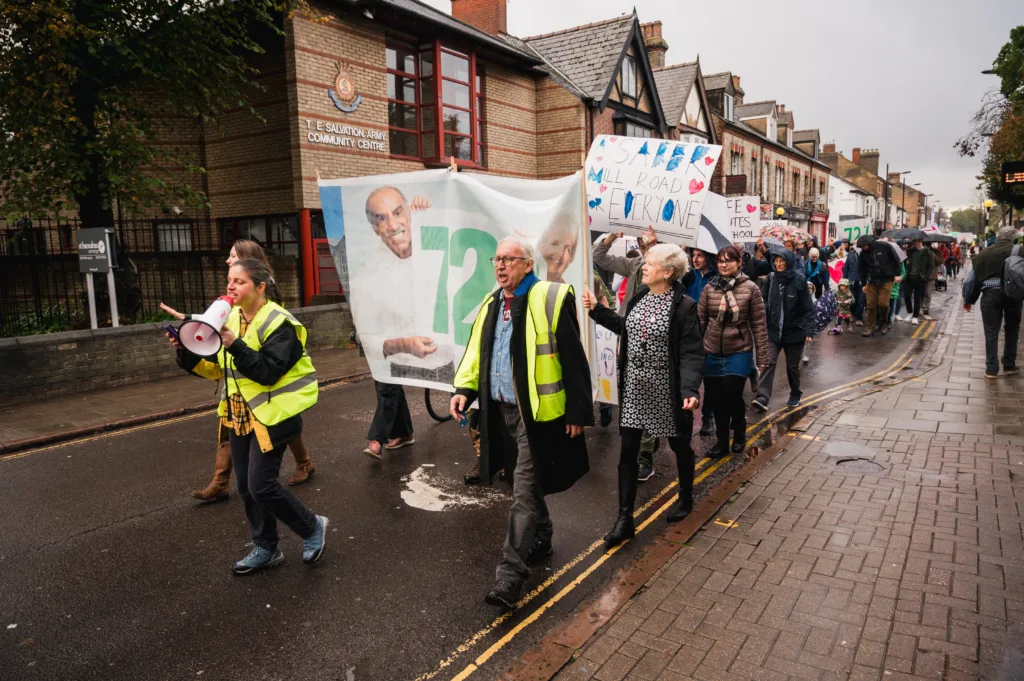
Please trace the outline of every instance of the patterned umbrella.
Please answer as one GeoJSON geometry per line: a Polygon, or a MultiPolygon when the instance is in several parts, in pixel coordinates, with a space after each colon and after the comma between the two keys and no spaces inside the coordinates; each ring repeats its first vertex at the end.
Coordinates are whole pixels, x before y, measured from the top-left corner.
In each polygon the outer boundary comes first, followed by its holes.
{"type": "Polygon", "coordinates": [[[812,336],[816,336],[822,331],[830,326],[836,315],[837,307],[836,295],[831,289],[827,289],[823,295],[816,301],[814,313],[814,324],[812,336]]]}
{"type": "Polygon", "coordinates": [[[762,228],[761,237],[769,237],[783,241],[788,238],[799,239],[805,241],[809,241],[813,238],[808,232],[792,226],[774,226],[762,228]]]}

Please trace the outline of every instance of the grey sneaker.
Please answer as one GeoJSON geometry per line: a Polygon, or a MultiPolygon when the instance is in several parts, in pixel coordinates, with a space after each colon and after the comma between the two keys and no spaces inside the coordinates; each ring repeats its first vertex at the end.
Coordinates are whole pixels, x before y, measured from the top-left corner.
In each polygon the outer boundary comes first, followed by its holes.
{"type": "Polygon", "coordinates": [[[648,480],[652,477],[654,473],[652,457],[650,454],[642,453],[638,456],[639,462],[638,481],[643,482],[648,480]]]}
{"type": "Polygon", "coordinates": [[[326,530],[329,523],[328,518],[324,516],[317,516],[317,527],[312,536],[303,540],[303,562],[307,564],[312,564],[318,561],[322,557],[326,539],[326,530]]]}
{"type": "Polygon", "coordinates": [[[239,575],[246,575],[258,570],[270,568],[280,564],[284,562],[284,557],[282,552],[278,549],[272,552],[268,549],[257,546],[244,558],[234,564],[233,571],[239,575]]]}

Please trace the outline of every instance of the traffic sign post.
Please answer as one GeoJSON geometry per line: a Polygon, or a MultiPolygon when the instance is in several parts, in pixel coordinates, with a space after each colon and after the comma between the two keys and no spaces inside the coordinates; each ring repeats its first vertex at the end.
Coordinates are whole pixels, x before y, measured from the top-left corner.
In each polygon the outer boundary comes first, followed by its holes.
{"type": "Polygon", "coordinates": [[[118,313],[113,269],[117,266],[115,252],[111,247],[113,230],[104,228],[79,229],[76,236],[79,258],[80,271],[86,275],[86,282],[91,328],[98,328],[95,298],[95,289],[93,275],[97,273],[105,273],[107,278],[109,301],[113,328],[119,326],[118,313]]]}

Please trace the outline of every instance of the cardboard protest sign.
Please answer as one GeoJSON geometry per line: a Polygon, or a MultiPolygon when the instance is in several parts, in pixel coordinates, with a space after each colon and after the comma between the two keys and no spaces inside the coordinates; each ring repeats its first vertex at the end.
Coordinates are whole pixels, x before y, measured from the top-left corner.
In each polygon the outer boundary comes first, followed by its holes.
{"type": "Polygon", "coordinates": [[[761,235],[761,219],[759,197],[755,196],[726,197],[709,192],[703,210],[704,216],[731,242],[755,242],[761,235]]]}
{"type": "Polygon", "coordinates": [[[617,371],[617,352],[619,336],[611,331],[599,325],[595,325],[596,331],[596,342],[592,345],[594,349],[592,359],[595,401],[610,404],[619,404],[619,399],[617,389],[618,378],[617,371]]]}
{"type": "Polygon", "coordinates": [[[639,235],[651,225],[660,240],[688,246],[696,246],[702,209],[721,150],[721,146],[685,144],[668,140],[601,135],[593,141],[586,163],[586,193],[591,230],[603,232],[611,231],[639,235]]]}
{"type": "MultiPolygon", "coordinates": [[[[530,240],[535,246],[535,271],[541,279],[570,283],[579,297],[583,289],[587,267],[578,246],[584,232],[581,173],[548,182],[449,172],[444,169],[318,182],[329,245],[351,305],[355,326],[374,378],[382,382],[449,390],[469,339],[472,324],[485,296],[497,288],[492,263],[500,239],[514,234],[530,240]]],[[[576,307],[582,327],[587,320],[580,304],[576,307]]]]}

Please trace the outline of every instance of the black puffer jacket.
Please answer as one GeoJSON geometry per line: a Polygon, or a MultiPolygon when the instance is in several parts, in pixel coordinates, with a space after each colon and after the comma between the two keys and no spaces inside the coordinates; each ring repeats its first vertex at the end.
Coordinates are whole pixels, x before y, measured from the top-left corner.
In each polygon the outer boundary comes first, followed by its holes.
{"type": "MultiPolygon", "coordinates": [[[[692,425],[693,412],[681,409],[684,398],[699,397],[699,389],[703,376],[705,353],[696,303],[687,296],[684,288],[680,282],[674,282],[672,289],[672,313],[669,334],[669,374],[667,378],[670,382],[677,432],[681,433],[688,432],[692,425]]],[[[624,313],[621,317],[609,309],[599,304],[590,313],[590,318],[619,335],[618,372],[618,381],[620,400],[624,393],[625,370],[627,365],[628,332],[626,326],[626,320],[633,308],[649,291],[647,285],[641,285],[634,297],[627,302],[624,313]]]]}
{"type": "Polygon", "coordinates": [[[762,285],[762,294],[765,304],[769,340],[777,346],[802,342],[813,335],[814,319],[814,303],[808,288],[806,277],[801,271],[794,269],[796,257],[790,250],[774,250],[771,255],[781,257],[787,262],[787,269],[784,273],[774,272],[768,275],[762,285]]]}
{"type": "Polygon", "coordinates": [[[860,259],[860,271],[865,283],[874,283],[879,284],[893,281],[900,273],[900,261],[893,248],[885,244],[881,244],[872,236],[864,236],[858,240],[857,245],[861,248],[860,259]]]}

